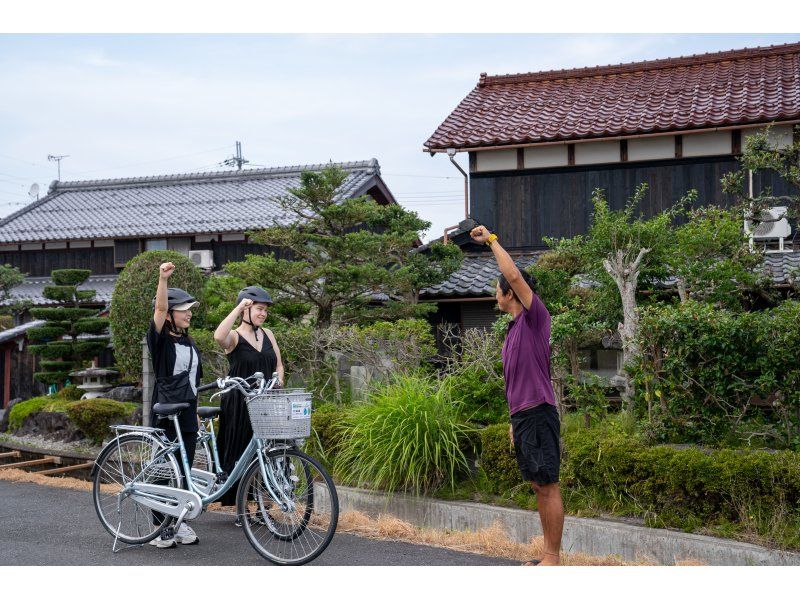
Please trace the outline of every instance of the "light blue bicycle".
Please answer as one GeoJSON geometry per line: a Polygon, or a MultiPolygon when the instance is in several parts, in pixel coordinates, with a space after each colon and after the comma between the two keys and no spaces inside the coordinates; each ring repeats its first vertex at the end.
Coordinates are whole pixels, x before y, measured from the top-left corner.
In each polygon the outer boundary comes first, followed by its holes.
{"type": "Polygon", "coordinates": [[[166,531],[167,537],[185,521],[196,518],[239,481],[236,509],[247,539],[260,555],[277,564],[305,564],[320,555],[329,544],[336,530],[339,507],[336,489],[329,475],[318,462],[298,449],[296,439],[306,438],[310,434],[311,396],[302,389],[273,389],[276,377],[267,382],[261,372],[248,379],[226,377],[198,389],[220,388],[220,393],[236,388],[242,393],[247,403],[254,436],[226,480],[221,481],[216,474],[189,466],[183,439],[176,418],[189,404],[155,404],[153,414],[171,420],[177,432],[177,441],[170,441],[161,429],[141,426],[114,426],[116,436],[98,456],[92,472],[94,505],[102,525],[118,541],[129,544],[144,544],[166,531]]]}

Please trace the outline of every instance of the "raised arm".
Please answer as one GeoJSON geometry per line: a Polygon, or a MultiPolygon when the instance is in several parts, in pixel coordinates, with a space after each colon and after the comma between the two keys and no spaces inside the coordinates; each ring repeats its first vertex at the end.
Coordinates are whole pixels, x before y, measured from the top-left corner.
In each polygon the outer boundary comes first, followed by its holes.
{"type": "Polygon", "coordinates": [[[248,299],[243,299],[228,315],[219,325],[214,333],[214,339],[226,353],[232,351],[238,342],[238,338],[232,329],[236,319],[241,313],[252,305],[252,300],[248,299]]]}
{"type": "Polygon", "coordinates": [[[156,295],[156,299],[153,319],[157,332],[161,333],[168,314],[168,280],[176,268],[172,262],[167,262],[159,265],[159,280],[156,295]]]}
{"type": "Polygon", "coordinates": [[[491,233],[482,225],[473,229],[470,233],[471,237],[477,242],[488,243],[498,264],[500,271],[506,279],[517,297],[526,309],[530,309],[533,299],[533,291],[524,280],[521,275],[519,270],[511,257],[500,244],[495,235],[494,239],[490,239],[491,233]]]}

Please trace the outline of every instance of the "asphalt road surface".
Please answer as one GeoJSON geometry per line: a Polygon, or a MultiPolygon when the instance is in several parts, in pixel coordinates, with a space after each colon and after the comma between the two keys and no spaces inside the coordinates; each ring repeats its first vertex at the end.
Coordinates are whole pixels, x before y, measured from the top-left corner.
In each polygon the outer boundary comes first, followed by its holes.
{"type": "MultiPolygon", "coordinates": [[[[271,565],[251,547],[240,528],[236,528],[230,515],[208,511],[190,523],[200,539],[200,544],[169,549],[158,549],[148,545],[126,549],[112,554],[113,539],[98,522],[89,492],[54,488],[28,483],[15,483],[0,481],[0,565],[271,565]]],[[[337,532],[328,549],[310,565],[469,565],[519,565],[513,561],[400,542],[374,540],[337,532]]]]}

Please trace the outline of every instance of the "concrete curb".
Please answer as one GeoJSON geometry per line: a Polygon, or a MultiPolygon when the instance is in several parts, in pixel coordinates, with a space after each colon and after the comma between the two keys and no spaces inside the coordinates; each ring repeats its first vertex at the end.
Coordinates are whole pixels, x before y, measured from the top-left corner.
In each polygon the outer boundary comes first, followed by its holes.
{"type": "MultiPolygon", "coordinates": [[[[712,537],[667,530],[650,528],[618,522],[566,516],[562,548],[567,552],[581,552],[596,556],[615,554],[627,561],[646,557],[666,566],[685,559],[695,559],[710,565],[800,565],[800,553],[767,549],[756,545],[712,537]]],[[[538,512],[466,502],[444,501],[401,494],[390,495],[341,486],[337,486],[341,511],[360,511],[371,515],[390,514],[417,526],[453,530],[477,530],[489,527],[498,521],[507,530],[511,539],[525,544],[531,537],[541,535],[541,527],[538,512]]]]}

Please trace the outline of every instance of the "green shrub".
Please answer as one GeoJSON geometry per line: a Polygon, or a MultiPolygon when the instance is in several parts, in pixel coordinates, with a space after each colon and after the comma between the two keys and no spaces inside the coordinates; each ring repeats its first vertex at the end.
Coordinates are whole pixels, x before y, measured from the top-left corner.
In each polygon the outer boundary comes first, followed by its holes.
{"type": "Polygon", "coordinates": [[[312,430],[306,448],[309,453],[318,458],[327,466],[332,466],[338,453],[346,411],[333,403],[322,403],[319,407],[315,407],[312,416],[312,430]]]}
{"type": "Polygon", "coordinates": [[[52,412],[67,413],[67,407],[75,403],[77,400],[63,399],[55,399],[46,404],[41,411],[44,412],[52,412]]]}
{"type": "MultiPolygon", "coordinates": [[[[610,513],[615,515],[642,517],[650,526],[679,528],[686,531],[729,530],[725,533],[744,540],[759,536],[785,547],[800,548],[800,455],[794,451],[722,450],[684,449],[667,446],[648,447],[636,437],[605,427],[583,430],[574,425],[575,432],[563,434],[564,453],[560,481],[567,511],[574,514],[610,513]]],[[[482,431],[481,467],[493,491],[500,495],[527,489],[521,479],[505,425],[495,425],[482,431]]]]}
{"type": "Polygon", "coordinates": [[[13,431],[20,428],[25,420],[28,416],[41,411],[53,400],[53,396],[44,396],[42,397],[35,397],[16,404],[11,410],[9,414],[9,430],[13,431]]]}
{"type": "Polygon", "coordinates": [[[172,261],[177,268],[169,280],[169,287],[180,287],[201,301],[200,307],[193,311],[192,328],[200,328],[203,324],[205,307],[203,303],[204,278],[201,272],[186,256],[174,251],[147,251],[130,260],[120,274],[113,293],[109,317],[112,334],[115,340],[115,358],[126,380],[139,380],[142,370],[142,351],[141,342],[145,335],[153,314],[152,301],[155,295],[159,278],[158,267],[163,262],[172,261]]]}
{"type": "Polygon", "coordinates": [[[54,396],[60,399],[67,400],[77,400],[81,398],[86,391],[77,387],[76,385],[67,385],[62,388],[56,392],[54,396]]]}
{"type": "Polygon", "coordinates": [[[343,424],[334,470],[345,483],[366,484],[389,491],[401,489],[418,493],[431,491],[445,484],[454,486],[457,474],[469,468],[464,449],[469,442],[471,427],[463,423],[463,406],[460,401],[452,399],[449,384],[441,384],[435,379],[418,375],[397,376],[389,383],[373,390],[368,401],[356,405],[348,411],[343,424]]]}
{"type": "Polygon", "coordinates": [[[125,403],[103,398],[95,398],[75,402],[66,407],[66,412],[70,418],[76,425],[89,439],[98,444],[102,443],[103,439],[111,433],[109,426],[131,415],[136,410],[136,405],[132,403],[125,403]]]}
{"type": "Polygon", "coordinates": [[[800,301],[787,301],[777,308],[758,312],[735,312],[692,301],[673,306],[654,307],[644,311],[638,334],[643,356],[631,369],[637,389],[636,402],[639,414],[648,420],[647,428],[654,440],[672,442],[696,442],[713,445],[724,439],[742,444],[752,437],[766,437],[768,445],[776,447],[800,447],[800,367],[796,361],[800,350],[800,301]],[[749,403],[754,398],[770,403],[770,409],[757,408],[749,403]],[[764,424],[754,435],[751,423],[762,420],[764,424]]]}
{"type": "Polygon", "coordinates": [[[469,421],[483,425],[509,421],[508,409],[503,378],[488,376],[483,372],[475,369],[463,369],[447,376],[452,389],[452,395],[464,404],[463,410],[469,421]]]}

